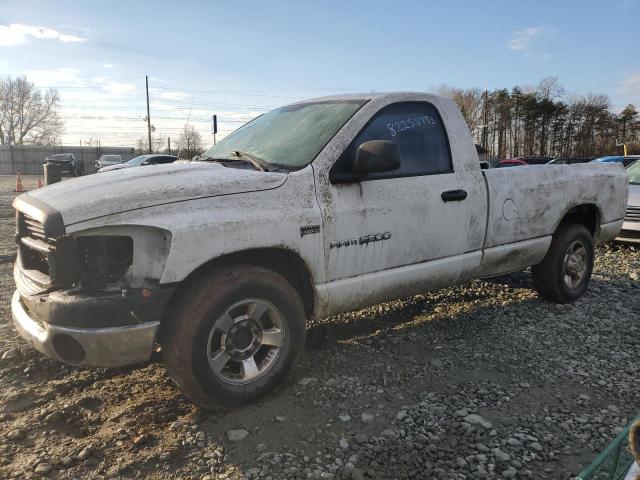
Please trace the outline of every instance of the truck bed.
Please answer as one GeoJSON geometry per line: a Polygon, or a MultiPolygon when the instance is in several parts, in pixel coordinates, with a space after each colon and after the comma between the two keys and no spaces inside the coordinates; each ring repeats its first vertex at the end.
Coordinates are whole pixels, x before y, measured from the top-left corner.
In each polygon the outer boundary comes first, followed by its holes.
{"type": "Polygon", "coordinates": [[[627,171],[616,165],[589,164],[585,165],[539,165],[482,170],[488,193],[487,223],[484,244],[484,252],[480,275],[492,275],[507,270],[521,268],[519,264],[536,264],[543,258],[550,242],[551,236],[564,216],[576,205],[591,205],[597,209],[597,219],[596,232],[601,232],[601,236],[609,237],[609,231],[617,228],[617,222],[622,222],[628,189],[627,171]]]}

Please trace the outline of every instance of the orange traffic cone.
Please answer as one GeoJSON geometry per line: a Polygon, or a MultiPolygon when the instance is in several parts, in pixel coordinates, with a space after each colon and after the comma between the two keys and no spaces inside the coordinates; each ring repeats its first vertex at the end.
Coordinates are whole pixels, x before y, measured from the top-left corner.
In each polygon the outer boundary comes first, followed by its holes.
{"type": "Polygon", "coordinates": [[[22,183],[22,179],[20,173],[21,172],[17,172],[16,181],[15,192],[22,192],[24,191],[22,183]]]}
{"type": "Polygon", "coordinates": [[[42,185],[42,180],[40,179],[38,179],[37,186],[37,188],[42,188],[43,184],[42,185]]]}

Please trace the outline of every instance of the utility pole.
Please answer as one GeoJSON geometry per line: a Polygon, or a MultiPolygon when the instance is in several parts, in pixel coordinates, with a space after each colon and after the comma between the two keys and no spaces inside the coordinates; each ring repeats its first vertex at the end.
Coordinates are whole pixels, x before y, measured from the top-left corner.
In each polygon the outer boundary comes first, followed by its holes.
{"type": "Polygon", "coordinates": [[[483,112],[483,128],[481,141],[483,149],[487,152],[487,139],[488,117],[488,92],[486,89],[484,93],[483,112]]]}
{"type": "Polygon", "coordinates": [[[149,150],[149,154],[153,153],[152,152],[151,130],[150,116],[149,97],[148,81],[148,77],[149,76],[145,75],[146,85],[146,91],[147,113],[148,134],[149,150]]]}
{"type": "Polygon", "coordinates": [[[168,138],[168,153],[170,156],[171,152],[171,140],[169,136],[168,138]]]}

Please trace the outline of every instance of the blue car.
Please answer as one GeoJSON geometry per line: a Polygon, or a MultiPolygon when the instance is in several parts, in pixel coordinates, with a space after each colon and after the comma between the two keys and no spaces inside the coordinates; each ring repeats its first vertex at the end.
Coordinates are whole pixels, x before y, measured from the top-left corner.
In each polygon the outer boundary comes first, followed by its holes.
{"type": "Polygon", "coordinates": [[[622,163],[626,167],[630,165],[636,161],[640,159],[640,155],[628,155],[626,156],[606,156],[594,159],[592,162],[603,163],[622,163]]]}

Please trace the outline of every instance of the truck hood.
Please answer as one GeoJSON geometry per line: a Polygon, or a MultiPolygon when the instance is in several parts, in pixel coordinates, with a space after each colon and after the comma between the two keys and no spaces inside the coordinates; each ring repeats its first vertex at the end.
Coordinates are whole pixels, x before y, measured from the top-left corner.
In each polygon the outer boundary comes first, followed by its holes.
{"type": "Polygon", "coordinates": [[[273,189],[282,185],[287,179],[287,173],[264,172],[226,167],[215,163],[196,162],[192,163],[177,163],[149,166],[145,168],[128,168],[87,176],[65,181],[26,193],[16,199],[14,206],[18,207],[22,203],[40,204],[44,203],[59,213],[65,226],[104,216],[147,207],[203,198],[273,189]],[[29,197],[35,198],[36,202],[31,202],[29,197]]]}

